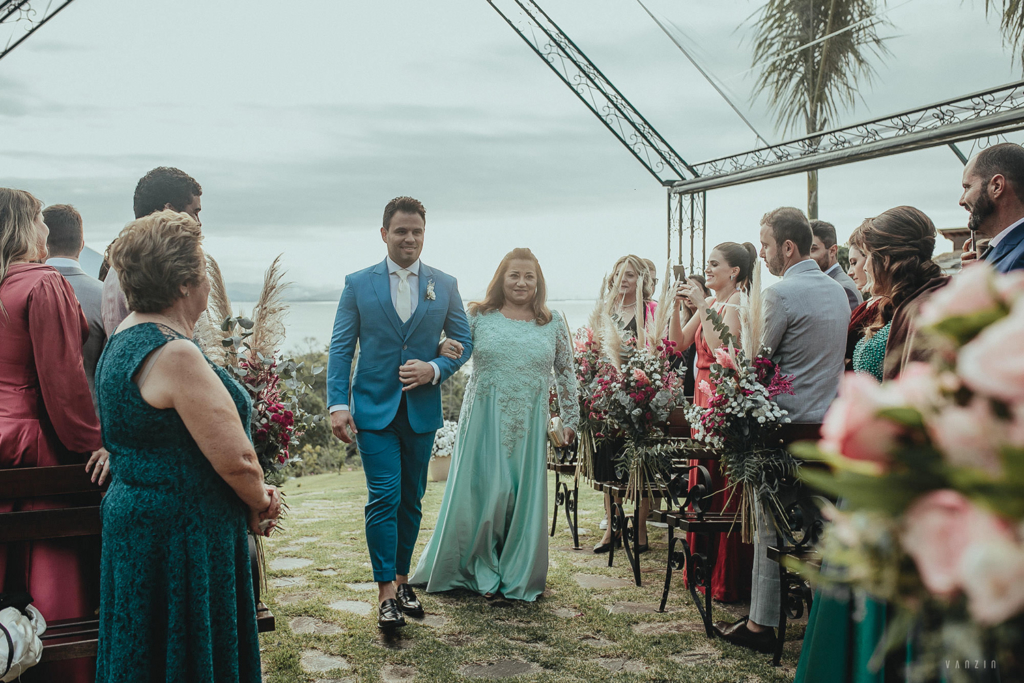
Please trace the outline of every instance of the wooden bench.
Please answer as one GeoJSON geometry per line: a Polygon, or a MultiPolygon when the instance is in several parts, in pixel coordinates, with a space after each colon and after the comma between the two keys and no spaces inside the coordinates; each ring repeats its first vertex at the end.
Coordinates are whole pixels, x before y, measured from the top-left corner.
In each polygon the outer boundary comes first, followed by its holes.
{"type": "MultiPolygon", "coordinates": [[[[74,507],[38,510],[0,512],[0,544],[10,544],[42,540],[79,537],[99,537],[101,533],[100,501],[105,488],[93,484],[83,465],[0,469],[0,502],[15,502],[21,500],[54,496],[75,496],[74,507]]],[[[41,637],[44,647],[40,662],[46,662],[95,657],[97,652],[99,621],[97,616],[76,619],[48,621],[46,633],[41,637]]],[[[254,568],[254,588],[257,604],[257,625],[260,632],[275,630],[275,620],[273,615],[260,600],[258,575],[255,570],[257,560],[254,552],[255,544],[250,542],[250,553],[254,568]]]]}

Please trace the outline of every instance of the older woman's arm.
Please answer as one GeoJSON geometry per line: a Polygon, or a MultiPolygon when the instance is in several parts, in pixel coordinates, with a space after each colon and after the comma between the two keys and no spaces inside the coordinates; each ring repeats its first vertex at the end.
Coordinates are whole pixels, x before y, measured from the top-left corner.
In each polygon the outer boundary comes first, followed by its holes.
{"type": "Polygon", "coordinates": [[[155,408],[176,410],[192,437],[217,472],[254,514],[274,520],[279,514],[280,503],[275,488],[265,486],[263,473],[231,396],[200,350],[191,341],[175,340],[167,343],[165,349],[153,364],[140,389],[143,399],[155,408]]]}

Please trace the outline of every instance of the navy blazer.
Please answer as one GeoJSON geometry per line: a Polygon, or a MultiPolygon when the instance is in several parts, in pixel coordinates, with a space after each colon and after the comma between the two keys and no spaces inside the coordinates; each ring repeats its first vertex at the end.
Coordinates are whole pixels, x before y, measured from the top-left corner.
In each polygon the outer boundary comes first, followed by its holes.
{"type": "Polygon", "coordinates": [[[1016,270],[1024,270],[1024,222],[1014,228],[987,254],[986,259],[998,272],[1005,273],[1016,270]]]}
{"type": "Polygon", "coordinates": [[[327,382],[328,406],[348,404],[358,429],[383,430],[391,423],[398,411],[403,387],[399,379],[399,367],[411,359],[435,362],[440,370],[439,383],[420,386],[406,393],[409,423],[415,433],[427,433],[440,428],[443,424],[440,385],[458,370],[472,353],[471,332],[454,277],[420,263],[418,301],[415,312],[405,325],[400,320],[391,297],[388,267],[386,261],[347,276],[337,312],[329,353],[327,382]],[[451,338],[461,343],[465,349],[459,361],[436,356],[442,330],[451,338]],[[355,374],[351,378],[351,369],[357,341],[360,353],[355,374]]]}

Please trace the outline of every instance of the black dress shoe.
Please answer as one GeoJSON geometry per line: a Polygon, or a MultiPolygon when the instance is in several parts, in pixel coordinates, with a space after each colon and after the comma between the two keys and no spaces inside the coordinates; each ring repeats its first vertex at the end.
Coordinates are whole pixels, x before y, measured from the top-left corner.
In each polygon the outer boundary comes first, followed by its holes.
{"type": "Polygon", "coordinates": [[[650,551],[649,544],[643,544],[638,546],[634,549],[634,553],[638,555],[650,551]]]}
{"type": "Polygon", "coordinates": [[[378,628],[382,630],[388,630],[406,625],[404,617],[398,603],[395,599],[386,599],[379,605],[378,628]]]}
{"type": "Polygon", "coordinates": [[[403,613],[412,617],[419,618],[424,616],[424,610],[413,590],[408,584],[403,584],[398,586],[397,591],[397,600],[399,608],[403,613]]]}
{"type": "Polygon", "coordinates": [[[615,548],[622,548],[622,542],[621,535],[617,534],[609,543],[602,543],[594,546],[593,551],[596,554],[602,554],[610,551],[614,542],[615,548]]]}
{"type": "Polygon", "coordinates": [[[724,622],[716,622],[715,629],[718,635],[724,640],[733,644],[751,649],[763,653],[771,653],[775,650],[776,638],[773,629],[769,628],[756,633],[747,628],[748,617],[745,617],[731,624],[724,622]]]}

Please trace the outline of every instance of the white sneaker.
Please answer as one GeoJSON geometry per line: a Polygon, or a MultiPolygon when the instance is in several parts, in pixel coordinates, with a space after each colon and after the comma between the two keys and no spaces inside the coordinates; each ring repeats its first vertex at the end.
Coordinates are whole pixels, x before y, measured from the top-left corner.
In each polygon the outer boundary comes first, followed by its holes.
{"type": "Polygon", "coordinates": [[[606,530],[608,527],[608,520],[606,519],[602,519],[598,527],[602,530],[606,530]]]}

